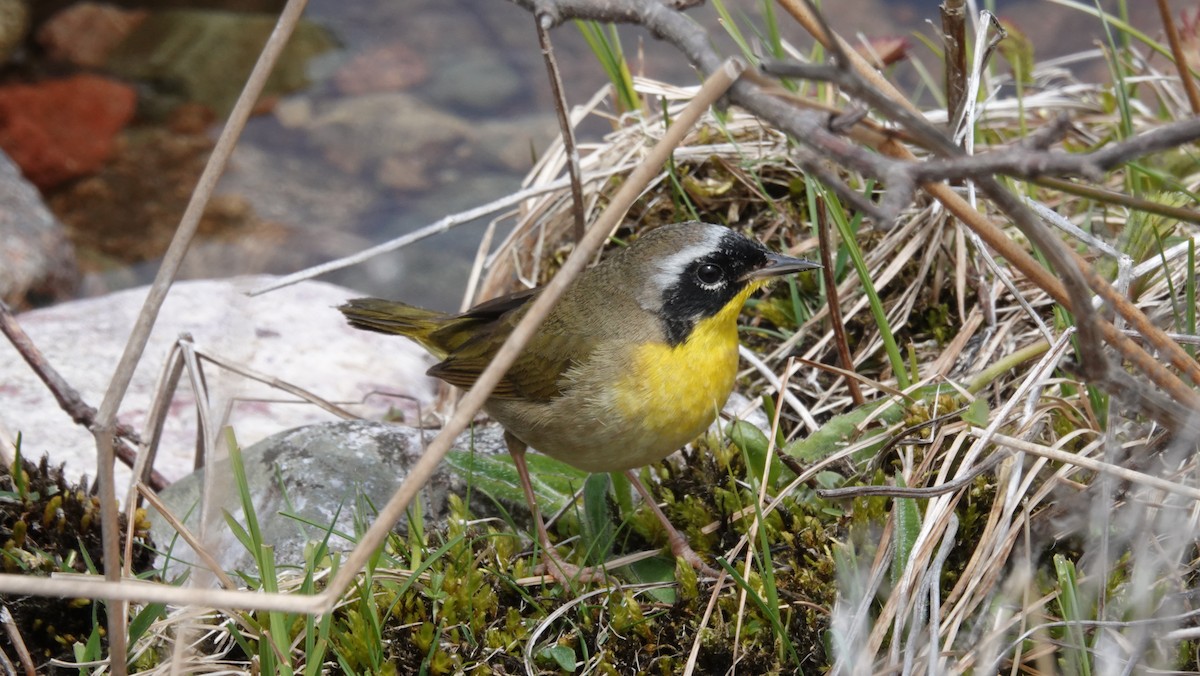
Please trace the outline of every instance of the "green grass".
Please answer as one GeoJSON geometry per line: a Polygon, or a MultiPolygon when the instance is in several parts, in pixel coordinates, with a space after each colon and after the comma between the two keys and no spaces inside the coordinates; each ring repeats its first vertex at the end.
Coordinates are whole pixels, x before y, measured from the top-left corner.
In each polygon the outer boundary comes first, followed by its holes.
{"type": "Polygon", "coordinates": [[[875,287],[861,249],[856,238],[857,222],[861,220],[861,214],[849,215],[836,195],[815,181],[808,178],[809,209],[815,223],[816,198],[819,194],[828,206],[828,212],[840,238],[839,256],[843,253],[851,263],[869,300],[869,306],[883,341],[885,352],[898,385],[902,389],[906,389],[911,383],[905,363],[895,339],[894,333],[889,323],[879,291],[875,287]]]}
{"type": "Polygon", "coordinates": [[[616,93],[616,99],[620,112],[634,111],[642,109],[642,102],[633,85],[632,75],[622,48],[619,35],[616,26],[610,24],[605,26],[593,21],[576,21],[575,24],[585,39],[600,65],[607,75],[616,93]]]}

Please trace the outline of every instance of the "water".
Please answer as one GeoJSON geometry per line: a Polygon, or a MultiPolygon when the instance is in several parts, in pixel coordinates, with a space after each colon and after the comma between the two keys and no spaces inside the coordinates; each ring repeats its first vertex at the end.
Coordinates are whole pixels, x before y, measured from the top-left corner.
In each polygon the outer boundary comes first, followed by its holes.
{"type": "MultiPolygon", "coordinates": [[[[443,217],[487,202],[516,190],[537,153],[558,133],[549,89],[530,14],[501,0],[367,0],[351,3],[311,0],[306,16],[325,29],[338,46],[306,64],[310,86],[281,98],[248,125],[219,192],[245,201],[257,217],[275,225],[222,236],[205,236],[196,244],[188,276],[217,276],[262,271],[285,274],[401,235],[443,217]]],[[[479,222],[324,278],[372,295],[400,298],[441,309],[456,308],[486,223],[479,222]]],[[[915,30],[931,36],[939,2],[827,2],[830,23],[849,38],[903,36],[915,30]]],[[[1088,48],[1104,34],[1097,20],[1038,0],[1006,0],[997,9],[1023,27],[1042,55],[1088,48]]],[[[551,33],[571,105],[584,102],[607,80],[576,28],[566,24],[551,33]]],[[[668,82],[693,85],[698,78],[677,52],[636,27],[624,27],[621,41],[635,68],[668,82]]],[[[103,290],[147,282],[157,262],[149,261],[105,273],[94,289],[103,290]]],[[[735,53],[733,42],[718,26],[716,10],[703,5],[690,13],[710,28],[721,51],[735,53]]],[[[761,3],[726,2],[751,39],[750,21],[761,25],[761,3]]],[[[1148,3],[1130,3],[1134,21],[1154,34],[1158,18],[1148,3]]],[[[940,81],[940,69],[924,46],[909,37],[913,52],[940,81]]],[[[785,39],[806,45],[800,30],[777,8],[785,39]]],[[[899,82],[919,87],[919,71],[903,63],[894,72],[899,82]]],[[[603,132],[604,124],[591,123],[584,132],[593,136],[603,132]]],[[[1103,64],[1092,64],[1092,75],[1104,77],[1103,64]]]]}

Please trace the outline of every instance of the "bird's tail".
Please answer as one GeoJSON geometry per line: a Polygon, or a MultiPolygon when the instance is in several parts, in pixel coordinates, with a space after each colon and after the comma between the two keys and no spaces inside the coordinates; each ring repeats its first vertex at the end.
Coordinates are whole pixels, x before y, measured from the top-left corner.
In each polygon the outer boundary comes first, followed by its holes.
{"type": "Polygon", "coordinates": [[[398,302],[374,298],[353,299],[338,307],[351,325],[357,328],[389,334],[398,334],[414,339],[439,358],[445,358],[445,347],[437,344],[431,338],[432,333],[441,327],[454,316],[398,302]]]}

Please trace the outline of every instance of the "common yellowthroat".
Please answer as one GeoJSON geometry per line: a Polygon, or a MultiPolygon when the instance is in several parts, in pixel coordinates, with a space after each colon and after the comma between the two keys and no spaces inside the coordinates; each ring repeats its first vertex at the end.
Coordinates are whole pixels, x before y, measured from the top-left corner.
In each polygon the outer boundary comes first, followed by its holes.
{"type": "MultiPolygon", "coordinates": [[[[673,552],[700,570],[711,571],[666,518],[632,469],[660,460],[705,432],[731,393],[738,364],[737,317],[747,298],[774,277],[820,266],[814,263],[772,252],[758,242],[725,227],[698,222],[659,226],[588,270],[569,287],[485,404],[485,411],[502,425],[537,528],[549,572],[563,583],[568,577],[599,578],[561,561],[550,542],[533,494],[524,457],[528,446],[588,472],[624,471],[663,523],[673,552]]],[[[411,337],[441,361],[427,372],[459,388],[470,388],[523,315],[536,289],[485,302],[462,314],[446,314],[372,297],[352,300],[338,308],[354,327],[411,337]]]]}

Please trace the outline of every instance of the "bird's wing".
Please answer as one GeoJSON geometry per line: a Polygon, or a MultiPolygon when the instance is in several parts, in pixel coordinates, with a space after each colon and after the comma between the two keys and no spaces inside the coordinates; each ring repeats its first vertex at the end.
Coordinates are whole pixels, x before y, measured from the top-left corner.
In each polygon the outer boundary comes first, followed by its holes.
{"type": "MultiPolygon", "coordinates": [[[[599,341],[575,330],[567,329],[552,313],[493,391],[491,397],[533,400],[548,400],[562,394],[564,374],[574,365],[586,360],[599,341]]],[[[529,301],[536,296],[537,289],[483,303],[460,317],[475,324],[469,338],[456,347],[444,360],[430,369],[428,374],[464,389],[471,387],[524,315],[529,301]]]]}
{"type": "Polygon", "coordinates": [[[486,301],[445,322],[430,334],[430,340],[441,347],[444,353],[453,354],[460,350],[466,343],[477,342],[478,335],[490,337],[498,331],[504,331],[504,338],[511,329],[504,330],[504,316],[516,313],[524,313],[522,309],[539,293],[540,287],[517,292],[486,301]]]}

